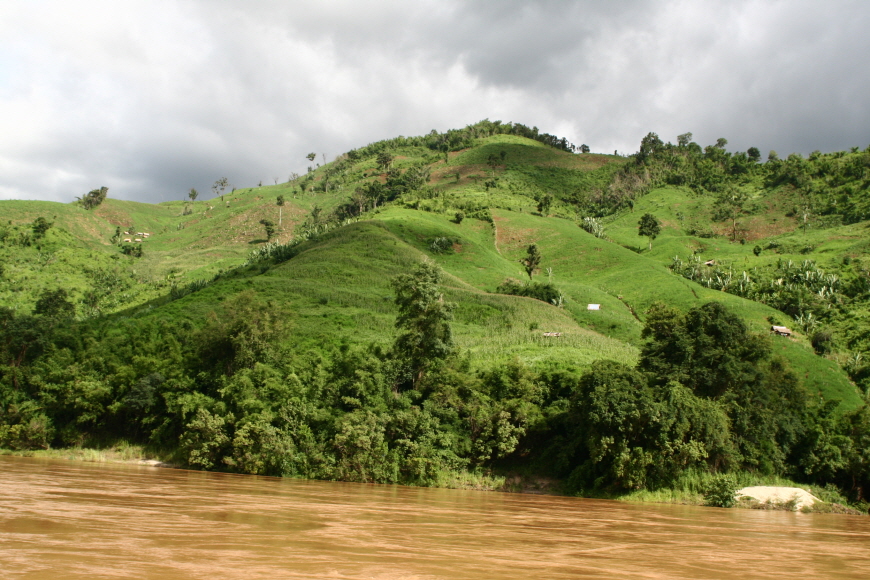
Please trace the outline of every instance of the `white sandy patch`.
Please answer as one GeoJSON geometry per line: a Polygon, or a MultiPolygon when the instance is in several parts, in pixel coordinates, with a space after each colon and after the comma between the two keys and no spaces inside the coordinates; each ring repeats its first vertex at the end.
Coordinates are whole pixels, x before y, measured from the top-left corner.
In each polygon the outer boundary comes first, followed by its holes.
{"type": "Polygon", "coordinates": [[[755,486],[741,488],[736,493],[736,498],[749,497],[761,502],[779,502],[784,503],[796,499],[796,509],[811,505],[820,500],[805,490],[799,488],[791,487],[755,486]]]}

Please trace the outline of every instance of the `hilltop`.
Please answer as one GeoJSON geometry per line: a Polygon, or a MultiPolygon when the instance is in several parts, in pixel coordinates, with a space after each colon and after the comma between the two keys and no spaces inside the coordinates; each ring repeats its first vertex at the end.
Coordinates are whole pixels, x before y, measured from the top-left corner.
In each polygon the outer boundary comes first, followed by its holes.
{"type": "MultiPolygon", "coordinates": [[[[463,469],[511,470],[567,477],[577,489],[656,487],[687,469],[739,466],[758,472],[841,481],[847,460],[820,459],[832,444],[810,437],[814,424],[832,432],[859,428],[869,372],[861,356],[869,337],[865,199],[867,195],[867,151],[760,162],[756,155],[726,153],[723,146],[701,147],[684,138],[675,146],[649,136],[633,158],[580,152],[568,142],[527,127],[486,121],[461,130],[383,141],[355,149],[286,183],[221,191],[212,199],[148,204],[108,199],[87,210],[79,203],[2,201],[0,296],[7,334],[16,324],[33,326],[51,337],[22,351],[8,338],[4,371],[5,446],[109,444],[120,437],[162,448],[192,466],[249,472],[381,481],[432,482],[463,469]],[[651,399],[643,413],[686,413],[672,406],[681,396],[698,415],[676,436],[677,423],[660,423],[658,433],[628,442],[624,452],[647,454],[630,460],[599,448],[593,432],[573,433],[572,420],[590,424],[591,385],[609,373],[651,399]],[[654,342],[668,340],[649,325],[660,318],[687,337],[696,335],[700,315],[758,342],[758,361],[737,373],[721,395],[702,395],[707,380],[654,355],[654,342]],[[448,356],[415,363],[396,350],[407,327],[396,327],[401,282],[424,262],[441,271],[407,287],[419,289],[435,279],[449,320],[448,356]],[[777,396],[793,401],[773,414],[755,418],[769,430],[767,436],[737,424],[744,419],[742,385],[770,385],[752,395],[775,411],[777,396]],[[654,241],[638,236],[638,220],[652,213],[662,226],[654,241]],[[648,437],[685,438],[683,451],[663,453],[648,437]],[[532,243],[542,256],[530,279],[522,263],[532,243]],[[721,424],[733,439],[714,442],[700,432],[721,424]],[[789,325],[792,337],[768,337],[771,324],[789,325]],[[664,460],[674,470],[670,476],[651,467],[664,460]],[[648,388],[632,368],[653,378],[648,388]],[[263,220],[274,223],[269,241],[263,220]]],[[[698,335],[695,339],[723,361],[740,343],[698,335]]]]}

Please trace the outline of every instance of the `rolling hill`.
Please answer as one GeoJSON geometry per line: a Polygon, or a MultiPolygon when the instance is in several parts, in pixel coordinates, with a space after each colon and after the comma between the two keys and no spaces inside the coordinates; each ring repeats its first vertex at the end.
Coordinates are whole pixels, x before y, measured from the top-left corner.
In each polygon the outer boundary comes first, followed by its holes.
{"type": "MultiPolygon", "coordinates": [[[[737,316],[751,333],[766,335],[774,322],[794,326],[794,336],[765,338],[773,355],[784,358],[807,391],[847,413],[861,407],[865,394],[852,379],[864,377],[853,346],[867,327],[830,300],[827,324],[839,337],[821,351],[814,337],[821,326],[803,326],[765,297],[758,300],[675,269],[675,258],[713,260],[720,272],[774,272],[784,260],[812,262],[843,279],[859,279],[867,256],[866,220],[847,224],[819,221],[810,229],[793,210],[794,188],[768,185],[758,176],[739,182],[745,196],[739,237],[717,216],[718,196],[655,178],[656,165],[639,173],[634,158],[575,153],[527,131],[482,123],[458,132],[374,143],[350,152],[285,184],[236,189],[208,200],[149,204],[111,199],[88,211],[76,203],[0,201],[0,302],[11,320],[40,314],[46,292],[65,290],[80,337],[57,338],[27,372],[36,391],[91,388],[104,391],[54,401],[92,400],[71,416],[57,420],[45,442],[108,441],[120,435],[173,447],[172,425],[188,425],[181,440],[191,465],[280,473],[278,468],[245,468],[238,453],[222,463],[189,459],[205,452],[193,435],[251,414],[219,403],[245,373],[255,391],[270,384],[259,365],[271,365],[286,384],[329,390],[328,376],[341,383],[335,365],[347,364],[373,384],[389,384],[387,367],[371,370],[367,357],[384,358],[396,339],[395,279],[425,261],[443,270],[440,286],[445,301],[455,304],[451,325],[461,369],[487,384],[528,384],[525,373],[580,375],[606,359],[633,368],[648,341],[643,333],[649,309],[660,303],[684,312],[715,302],[737,316]],[[532,280],[555,288],[559,299],[551,302],[501,292],[506,279],[524,285],[523,257],[534,243],[543,257],[532,280]],[[212,378],[195,348],[220,334],[226,357],[250,350],[257,362],[212,378]],[[176,382],[160,404],[165,421],[152,416],[133,431],[121,426],[130,417],[133,393],[150,393],[141,409],[158,406],[150,382],[176,382]],[[74,354],[106,360],[75,378],[75,387],[61,387],[63,359],[74,354]],[[637,231],[639,217],[653,213],[663,225],[650,250],[637,231]],[[599,236],[583,228],[583,217],[598,220],[599,236]],[[32,226],[41,217],[52,225],[41,237],[32,226]],[[261,220],[275,223],[275,239],[267,240],[261,220]],[[186,374],[167,366],[166,359],[190,370],[186,374]],[[511,380],[493,378],[500,372],[516,373],[511,380]],[[142,232],[142,242],[122,242],[142,232]],[[89,379],[105,386],[81,386],[89,379]]],[[[313,467],[316,445],[298,438],[278,445],[310,458],[285,473],[342,478],[337,467],[313,467]]],[[[533,433],[539,413],[508,406],[500,413],[527,415],[522,429],[494,423],[484,429],[533,433]]],[[[368,408],[365,394],[338,396],[349,417],[368,408]]],[[[849,294],[850,311],[866,322],[866,296],[849,294]]],[[[6,396],[7,427],[13,425],[23,399],[6,396]]],[[[260,409],[266,432],[284,411],[260,409]]],[[[237,438],[248,423],[233,424],[237,438]]],[[[530,398],[545,409],[543,394],[530,398]]],[[[369,474],[361,479],[392,480],[369,474]]],[[[5,381],[18,384],[9,370],[5,381]]]]}

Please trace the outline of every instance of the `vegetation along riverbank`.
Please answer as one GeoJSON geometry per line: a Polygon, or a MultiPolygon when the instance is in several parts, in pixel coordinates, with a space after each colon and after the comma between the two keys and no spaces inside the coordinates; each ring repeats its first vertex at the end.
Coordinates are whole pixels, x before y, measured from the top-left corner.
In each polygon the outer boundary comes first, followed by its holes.
{"type": "Polygon", "coordinates": [[[864,356],[870,346],[870,149],[798,156],[727,151],[725,139],[702,149],[687,133],[672,144],[648,134],[635,156],[600,155],[523,125],[485,121],[463,129],[369,144],[272,187],[237,188],[218,178],[212,199],[150,205],[114,199],[101,187],[72,203],[0,200],[0,445],[12,452],[67,455],[85,447],[197,469],[350,481],[547,491],[585,496],[700,503],[750,485],[801,486],[825,502],[866,511],[870,484],[870,365],[864,356]]]}

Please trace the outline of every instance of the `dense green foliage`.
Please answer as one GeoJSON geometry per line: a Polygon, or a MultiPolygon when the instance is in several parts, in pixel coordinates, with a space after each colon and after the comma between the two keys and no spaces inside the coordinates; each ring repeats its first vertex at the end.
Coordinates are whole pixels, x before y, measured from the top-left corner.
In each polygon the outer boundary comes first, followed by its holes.
{"type": "Polygon", "coordinates": [[[739,489],[735,477],[729,474],[719,474],[712,479],[704,491],[705,504],[709,506],[726,508],[733,507],[736,502],[736,493],[739,489]]]}
{"type": "Polygon", "coordinates": [[[763,164],[757,147],[744,152],[728,153],[725,139],[703,149],[692,141],[691,133],[679,136],[677,144],[664,143],[652,132],[644,139],[640,152],[620,170],[643,183],[634,199],[641,208],[655,207],[661,213],[663,199],[673,199],[667,211],[672,222],[661,231],[676,243],[666,251],[672,271],[702,285],[769,305],[783,314],[768,317],[770,324],[793,326],[806,335],[816,352],[838,361],[864,393],[870,392],[870,369],[865,354],[870,346],[870,269],[867,264],[866,220],[870,199],[870,148],[828,153],[813,152],[807,158],[795,153],[782,160],[774,151],[763,164]],[[746,247],[757,258],[747,264],[742,244],[756,242],[746,247]],[[647,202],[638,196],[655,190],[657,202],[647,202]],[[718,240],[727,239],[734,245],[726,250],[718,240]],[[716,255],[708,254],[715,245],[716,255]]]}
{"type": "Polygon", "coordinates": [[[391,149],[407,147],[424,147],[430,150],[444,152],[462,150],[473,146],[476,139],[497,135],[513,135],[535,140],[554,148],[568,152],[576,151],[576,147],[565,139],[546,133],[541,133],[537,127],[530,128],[520,123],[503,123],[499,121],[484,120],[461,129],[452,129],[440,134],[434,130],[425,136],[417,137],[400,137],[382,141],[348,152],[348,156],[353,160],[380,155],[379,162],[384,169],[388,169],[392,159],[387,152],[391,149]]]}
{"type": "Polygon", "coordinates": [[[93,209],[100,205],[106,198],[108,190],[106,186],[101,188],[92,190],[87,194],[79,199],[79,202],[83,208],[88,210],[93,209]]]}
{"type": "Polygon", "coordinates": [[[602,360],[582,375],[560,368],[536,372],[519,362],[474,372],[452,346],[449,325],[451,307],[440,297],[437,268],[424,263],[414,274],[395,278],[399,333],[391,350],[375,345],[305,353],[280,348],[276,340],[293,318],[247,291],[223,303],[198,329],[159,320],[132,322],[108,330],[98,324],[75,323],[68,317],[72,306],[61,292],[46,294],[31,318],[4,311],[1,329],[2,446],[21,449],[104,441],[120,438],[176,449],[180,459],[191,466],[253,473],[388,482],[431,484],[457,470],[489,465],[503,457],[515,462],[531,453],[535,470],[564,477],[579,492],[665,487],[687,470],[749,469],[763,474],[785,474],[821,483],[836,482],[861,495],[869,476],[865,445],[870,434],[867,408],[841,416],[808,395],[784,362],[773,355],[766,338],[751,334],[743,322],[716,302],[682,313],[659,305],[648,313],[647,342],[637,368],[602,360]]]}
{"type": "Polygon", "coordinates": [[[523,296],[537,299],[550,304],[558,305],[561,302],[562,294],[552,283],[532,282],[527,283],[508,278],[497,287],[497,292],[504,294],[523,296]]]}
{"type": "Polygon", "coordinates": [[[661,230],[661,225],[657,218],[652,214],[646,212],[641,218],[638,224],[638,235],[646,237],[649,239],[649,249],[652,249],[652,242],[659,234],[661,230]]]}

